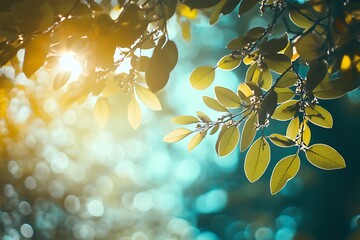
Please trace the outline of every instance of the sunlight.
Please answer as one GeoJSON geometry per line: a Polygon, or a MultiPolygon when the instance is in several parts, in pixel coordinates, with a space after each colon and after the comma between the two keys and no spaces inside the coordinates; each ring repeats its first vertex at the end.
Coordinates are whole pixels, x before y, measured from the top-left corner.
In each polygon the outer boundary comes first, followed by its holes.
{"type": "Polygon", "coordinates": [[[59,59],[60,66],[59,64],[60,69],[66,71],[70,71],[71,73],[71,79],[75,79],[79,77],[79,76],[83,70],[83,69],[80,63],[76,58],[76,57],[73,53],[69,52],[64,52],[60,57],[60,61],[59,59]]]}

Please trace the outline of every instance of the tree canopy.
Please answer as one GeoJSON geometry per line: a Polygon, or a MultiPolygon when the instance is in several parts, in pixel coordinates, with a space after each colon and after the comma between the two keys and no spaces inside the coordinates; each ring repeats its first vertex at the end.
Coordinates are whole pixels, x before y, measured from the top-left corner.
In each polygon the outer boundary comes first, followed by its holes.
{"type": "MultiPolygon", "coordinates": [[[[105,126],[111,114],[108,98],[118,94],[126,95],[127,117],[132,128],[137,129],[141,123],[142,115],[140,103],[155,111],[160,111],[162,106],[156,92],[165,91],[171,73],[178,61],[178,48],[167,32],[168,20],[175,18],[180,26],[185,41],[191,39],[191,26],[200,15],[208,17],[209,24],[214,25],[224,15],[237,13],[240,25],[244,18],[265,18],[266,24],[251,27],[227,44],[228,53],[211,66],[197,66],[190,75],[189,82],[194,89],[201,90],[209,88],[216,77],[216,71],[235,71],[243,64],[247,67],[246,76],[238,75],[238,89],[229,89],[222,86],[214,86],[215,96],[203,96],[204,105],[220,113],[217,119],[212,119],[200,110],[194,115],[174,116],[173,122],[180,125],[193,125],[187,128],[181,127],[164,136],[164,142],[177,142],[192,134],[187,150],[193,150],[206,136],[218,134],[215,149],[219,156],[226,156],[239,147],[241,151],[247,151],[244,164],[245,175],[250,182],[256,182],[263,174],[270,163],[271,149],[278,147],[293,149],[293,153],[279,160],[273,170],[270,182],[270,190],[272,194],[279,192],[297,173],[300,167],[301,153],[314,166],[327,170],[345,168],[344,158],[331,146],[310,141],[312,127],[333,128],[333,119],[331,113],[321,106],[321,101],[339,98],[360,86],[360,4],[356,1],[320,0],[299,1],[281,0],[136,0],[103,1],[83,0],[3,0],[0,4],[0,66],[13,66],[17,73],[23,72],[28,79],[34,78],[39,68],[45,68],[54,74],[53,89],[63,93],[59,100],[62,105],[81,104],[90,96],[96,96],[97,100],[94,106],[94,116],[100,127],[105,126]],[[285,133],[269,133],[274,120],[287,122],[285,133]],[[79,72],[74,75],[73,68],[58,67],[67,63],[73,66],[78,64],[79,72]],[[129,63],[130,68],[123,72],[120,68],[129,63]]],[[[10,93],[15,83],[3,77],[1,90],[5,99],[2,104],[1,117],[6,118],[6,94],[10,93]]]]}

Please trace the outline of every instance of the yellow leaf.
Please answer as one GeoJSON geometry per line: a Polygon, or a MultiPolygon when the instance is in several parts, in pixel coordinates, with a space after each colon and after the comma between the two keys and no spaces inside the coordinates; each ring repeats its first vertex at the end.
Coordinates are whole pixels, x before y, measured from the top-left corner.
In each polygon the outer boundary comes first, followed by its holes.
{"type": "Polygon", "coordinates": [[[245,151],[250,145],[254,139],[256,134],[256,122],[257,118],[256,114],[253,114],[249,116],[245,122],[243,127],[241,136],[240,149],[241,151],[245,151]]]}
{"type": "Polygon", "coordinates": [[[349,56],[348,55],[344,55],[342,59],[341,64],[340,66],[341,70],[346,70],[350,69],[351,65],[351,60],[349,56]]]}
{"type": "Polygon", "coordinates": [[[303,124],[304,124],[302,136],[303,143],[307,146],[309,145],[311,138],[311,131],[309,127],[306,122],[305,120],[301,125],[300,128],[302,129],[303,124]]]}
{"type": "Polygon", "coordinates": [[[305,110],[306,116],[308,120],[312,123],[321,127],[328,128],[332,128],[333,124],[333,120],[332,116],[327,110],[322,107],[318,105],[316,105],[312,108],[310,107],[306,107],[305,110]]]}
{"type": "Polygon", "coordinates": [[[273,195],[277,193],[283,189],[288,181],[292,179],[297,173],[300,167],[300,158],[296,155],[292,155],[285,157],[278,162],[274,168],[270,181],[270,190],[272,195],[273,195]]]}
{"type": "Polygon", "coordinates": [[[228,110],[220,103],[215,99],[211,98],[212,97],[203,96],[203,100],[206,105],[207,106],[212,109],[216,111],[223,112],[228,112],[228,110]]]}
{"type": "Polygon", "coordinates": [[[236,58],[230,54],[223,57],[218,61],[217,65],[219,69],[230,71],[236,69],[241,64],[241,60],[240,58],[236,58]]]}
{"type": "Polygon", "coordinates": [[[292,119],[289,124],[286,131],[286,136],[290,139],[295,140],[299,132],[299,123],[300,125],[299,117],[296,117],[292,119]]]}
{"type": "Polygon", "coordinates": [[[280,103],[285,102],[293,98],[295,94],[291,89],[287,88],[278,88],[274,87],[276,88],[274,89],[277,94],[277,102],[280,103]]]}
{"type": "Polygon", "coordinates": [[[139,104],[134,97],[130,100],[130,101],[128,105],[128,120],[130,124],[133,129],[137,129],[140,125],[141,121],[141,110],[139,104]]]}
{"type": "Polygon", "coordinates": [[[290,100],[286,102],[277,107],[273,115],[272,116],[273,119],[282,120],[280,121],[285,121],[290,119],[297,113],[299,109],[298,100],[290,100]]]}
{"type": "Polygon", "coordinates": [[[253,92],[251,89],[248,85],[244,83],[240,83],[238,87],[238,94],[240,98],[244,101],[250,100],[249,99],[249,97],[255,94],[253,92]]]}
{"type": "Polygon", "coordinates": [[[276,145],[280,147],[290,147],[295,145],[295,142],[291,139],[286,136],[282,136],[284,135],[274,133],[269,136],[270,140],[276,145]]]}
{"type": "Polygon", "coordinates": [[[223,87],[218,86],[216,87],[215,88],[215,93],[218,100],[218,101],[226,107],[231,108],[235,108],[240,107],[241,103],[239,96],[235,94],[235,93],[228,89],[223,87]]]}
{"type": "Polygon", "coordinates": [[[229,0],[222,0],[212,8],[212,12],[209,22],[211,25],[215,24],[218,20],[221,13],[221,11],[223,7],[227,2],[229,0]]]}
{"type": "Polygon", "coordinates": [[[23,70],[23,71],[28,79],[29,78],[44,64],[45,60],[50,48],[50,32],[48,33],[36,35],[36,37],[30,41],[25,50],[25,52],[23,70]]]}
{"type": "Polygon", "coordinates": [[[236,147],[238,143],[240,136],[239,130],[237,126],[233,126],[231,127],[230,127],[224,132],[219,140],[218,151],[219,156],[225,156],[231,153],[236,147]]]}
{"type": "Polygon", "coordinates": [[[164,142],[173,143],[173,142],[177,142],[188,136],[188,135],[192,133],[193,132],[189,130],[184,128],[180,128],[173,131],[166,135],[163,139],[164,142]]]}
{"type": "Polygon", "coordinates": [[[100,128],[101,129],[105,127],[108,121],[110,114],[110,107],[108,103],[106,98],[102,97],[101,97],[99,98],[98,98],[96,103],[94,107],[94,111],[93,111],[95,119],[97,123],[100,128]]]}
{"type": "Polygon", "coordinates": [[[189,141],[188,146],[188,151],[190,151],[194,149],[195,147],[199,145],[202,140],[203,140],[205,136],[204,132],[200,132],[193,136],[193,138],[189,141]]]}
{"type": "Polygon", "coordinates": [[[199,122],[199,119],[193,116],[189,116],[183,115],[185,116],[178,116],[173,118],[172,121],[173,122],[177,124],[185,125],[199,122]]]}
{"type": "Polygon", "coordinates": [[[139,85],[135,84],[135,88],[137,96],[138,96],[142,103],[144,103],[146,106],[155,111],[157,111],[161,110],[161,105],[158,98],[156,96],[153,92],[139,85]]]}
{"type": "Polygon", "coordinates": [[[267,168],[270,161],[270,147],[267,141],[264,137],[259,137],[252,145],[248,151],[245,158],[244,168],[246,177],[247,177],[250,182],[254,182],[258,180],[264,173],[267,168]]]}
{"type": "Polygon", "coordinates": [[[203,90],[207,88],[211,85],[214,80],[215,76],[215,70],[213,67],[209,66],[203,66],[201,67],[195,68],[191,74],[190,78],[190,82],[193,88],[197,89],[198,90],[203,90]]]}
{"type": "Polygon", "coordinates": [[[196,18],[198,14],[198,10],[194,9],[192,9],[186,5],[185,4],[181,4],[179,3],[177,7],[178,12],[183,16],[189,19],[194,19],[196,18]]]}
{"type": "Polygon", "coordinates": [[[197,111],[196,113],[200,120],[203,122],[208,123],[206,122],[211,122],[211,119],[204,113],[200,111],[197,111]]]}
{"type": "Polygon", "coordinates": [[[340,169],[345,167],[346,165],[344,159],[336,150],[329,146],[324,144],[314,144],[307,149],[305,153],[307,158],[310,163],[319,168],[326,170],[340,169]]]}

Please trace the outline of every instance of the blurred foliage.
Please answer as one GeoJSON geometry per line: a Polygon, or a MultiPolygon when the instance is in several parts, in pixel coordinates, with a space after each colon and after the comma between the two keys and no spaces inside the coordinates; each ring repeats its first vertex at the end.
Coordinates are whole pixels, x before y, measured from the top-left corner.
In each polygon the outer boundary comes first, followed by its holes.
{"type": "MultiPolygon", "coordinates": [[[[327,129],[334,127],[333,117],[321,100],[337,99],[359,87],[360,55],[359,15],[360,5],[355,1],[317,0],[302,1],[278,0],[117,0],[1,0],[0,5],[0,120],[2,189],[0,218],[2,239],[200,239],[313,239],[310,233],[296,231],[301,218],[301,210],[294,207],[278,207],[276,213],[259,213],[259,205],[249,206],[257,194],[264,191],[264,185],[249,187],[207,178],[228,176],[210,169],[209,162],[199,163],[192,159],[181,162],[175,161],[184,154],[181,147],[152,144],[154,133],[161,135],[170,113],[158,113],[162,120],[151,123],[152,114],[143,105],[153,111],[168,110],[173,102],[185,111],[184,102],[194,103],[194,99],[180,101],[186,95],[168,96],[169,102],[161,102],[161,94],[173,94],[164,86],[185,86],[185,81],[174,85],[169,81],[181,56],[199,51],[190,47],[196,40],[207,47],[206,58],[213,59],[211,42],[218,39],[199,39],[193,29],[205,19],[214,31],[225,15],[237,14],[232,27],[240,27],[238,35],[226,44],[226,51],[215,64],[207,63],[194,69],[189,78],[189,84],[196,90],[207,90],[221,75],[221,71],[235,73],[237,88],[231,89],[225,81],[214,88],[214,97],[203,96],[204,105],[220,114],[216,117],[198,110],[195,116],[183,115],[173,118],[174,123],[182,125],[194,124],[192,128],[178,128],[164,137],[164,142],[176,142],[192,135],[187,147],[189,151],[195,148],[209,135],[217,135],[214,152],[220,157],[230,155],[239,146],[241,152],[247,151],[244,163],[245,176],[251,182],[257,181],[269,167],[273,169],[270,179],[270,193],[282,196],[295,196],[301,190],[303,180],[292,179],[297,175],[301,164],[301,153],[314,166],[325,170],[345,168],[345,161],[338,151],[328,145],[314,142],[317,126],[327,129]],[[235,212],[221,214],[227,204],[232,207],[241,203],[247,204],[246,214],[240,217],[235,212]],[[176,24],[187,47],[180,48],[171,33],[170,24],[176,24]],[[272,161],[274,146],[292,149],[276,163],[272,161]],[[288,121],[282,133],[274,133],[275,120],[288,121]],[[142,129],[135,135],[125,127],[127,120],[133,129],[142,129]],[[258,24],[248,24],[250,19],[263,19],[258,24]],[[202,183],[201,187],[191,185],[196,180],[202,183]],[[149,156],[150,163],[140,158],[144,155],[149,156]],[[164,150],[173,151],[171,155],[163,154],[164,150]],[[241,74],[239,69],[245,69],[246,74],[241,74]]],[[[350,223],[355,230],[350,239],[358,237],[359,218],[357,214],[350,223]]],[[[238,162],[227,166],[217,163],[233,175],[238,162]]],[[[205,158],[212,156],[207,142],[205,158]]],[[[304,182],[315,182],[303,173],[304,182]]]]}

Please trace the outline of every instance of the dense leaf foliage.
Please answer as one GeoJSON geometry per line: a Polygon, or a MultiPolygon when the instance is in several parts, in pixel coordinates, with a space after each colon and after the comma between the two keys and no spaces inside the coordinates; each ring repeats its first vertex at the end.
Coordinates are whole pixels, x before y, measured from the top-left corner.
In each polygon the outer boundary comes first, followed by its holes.
{"type": "Polygon", "coordinates": [[[184,40],[191,40],[191,24],[201,15],[209,16],[209,24],[216,24],[222,16],[236,11],[241,24],[243,16],[251,17],[268,16],[266,25],[252,27],[228,43],[226,47],[229,51],[212,66],[197,66],[190,75],[190,84],[194,89],[203,90],[211,86],[216,76],[216,71],[234,71],[245,65],[247,69],[245,76],[239,76],[240,83],[235,91],[221,86],[214,86],[214,97],[204,96],[203,100],[206,106],[220,113],[216,120],[212,120],[205,113],[198,111],[195,116],[186,115],[175,117],[172,122],[180,125],[195,124],[191,129],[179,128],[164,137],[164,142],[177,142],[192,134],[187,150],[193,150],[208,135],[218,134],[215,150],[219,156],[226,156],[236,149],[239,143],[241,151],[247,151],[244,168],[248,181],[255,182],[265,173],[270,161],[271,143],[277,146],[294,148],[294,154],[279,160],[272,173],[270,187],[272,195],[278,192],[296,175],[300,167],[299,155],[303,152],[310,163],[322,169],[336,169],[345,167],[345,161],[336,150],[324,144],[311,144],[311,127],[331,128],[334,124],[331,113],[321,106],[319,101],[338,98],[359,87],[360,57],[360,5],[356,1],[310,0],[300,4],[295,1],[285,0],[140,0],[130,1],[118,0],[117,6],[111,6],[110,1],[74,0],[3,0],[0,4],[0,66],[8,64],[31,79],[42,66],[54,72],[53,88],[64,93],[60,100],[63,105],[82,103],[91,95],[98,97],[94,109],[94,116],[100,127],[105,127],[111,112],[108,97],[118,94],[126,94],[128,120],[132,128],[137,129],[141,124],[141,103],[153,111],[158,111],[163,108],[155,93],[165,87],[178,60],[178,51],[176,45],[169,37],[167,27],[168,20],[173,17],[178,19],[184,40]],[[61,63],[64,53],[74,54],[81,66],[81,73],[73,80],[73,73],[56,67],[61,63]],[[288,121],[286,133],[266,133],[273,120],[288,121]],[[17,61],[17,54],[21,48],[25,50],[22,64],[17,61]],[[128,62],[132,67],[125,71],[118,70],[128,62]],[[286,30],[279,32],[280,27],[286,30]]]}

